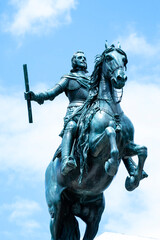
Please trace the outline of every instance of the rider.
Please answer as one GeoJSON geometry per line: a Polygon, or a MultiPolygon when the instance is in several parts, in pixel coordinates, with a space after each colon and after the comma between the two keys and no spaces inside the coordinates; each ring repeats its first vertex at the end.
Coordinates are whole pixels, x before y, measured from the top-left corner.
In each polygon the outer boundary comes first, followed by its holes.
{"type": "Polygon", "coordinates": [[[79,116],[80,116],[82,107],[86,99],[87,99],[90,85],[90,78],[88,75],[86,58],[83,51],[77,51],[73,56],[71,60],[72,68],[69,74],[62,77],[59,83],[55,85],[52,89],[36,94],[31,91],[25,93],[25,99],[33,100],[39,103],[39,104],[43,104],[45,100],[52,100],[64,91],[69,100],[69,104],[66,115],[64,119],[64,128],[60,135],[62,138],[61,157],[62,155],[61,169],[61,173],[66,176],[70,171],[76,168],[77,166],[76,162],[71,153],[72,151],[73,144],[75,137],[77,128],[77,124],[79,116]]]}

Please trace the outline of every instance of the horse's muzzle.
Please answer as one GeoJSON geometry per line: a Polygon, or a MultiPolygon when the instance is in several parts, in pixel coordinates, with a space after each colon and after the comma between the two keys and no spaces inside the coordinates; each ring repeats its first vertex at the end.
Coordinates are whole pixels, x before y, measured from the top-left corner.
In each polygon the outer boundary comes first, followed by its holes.
{"type": "Polygon", "coordinates": [[[112,82],[114,87],[118,89],[120,89],[124,87],[125,85],[126,80],[127,82],[127,77],[125,74],[124,76],[118,75],[117,78],[112,78],[112,82]]]}

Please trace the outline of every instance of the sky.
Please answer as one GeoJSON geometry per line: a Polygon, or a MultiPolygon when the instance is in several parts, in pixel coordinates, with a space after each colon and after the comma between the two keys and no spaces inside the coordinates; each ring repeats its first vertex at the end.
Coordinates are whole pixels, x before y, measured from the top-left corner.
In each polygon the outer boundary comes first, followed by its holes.
{"type": "MultiPolygon", "coordinates": [[[[107,232],[134,235],[148,238],[149,237],[160,239],[160,192],[159,187],[160,177],[159,173],[160,169],[159,153],[160,133],[159,121],[160,117],[159,103],[160,99],[160,4],[158,0],[113,1],[103,0],[8,0],[4,1],[0,0],[0,90],[0,187],[1,191],[0,198],[0,239],[7,240],[29,240],[39,240],[50,239],[49,226],[50,218],[45,200],[44,177],[46,168],[61,140],[58,136],[63,126],[63,121],[68,103],[67,97],[63,94],[59,96],[52,102],[48,101],[41,106],[36,103],[32,103],[33,118],[34,124],[28,124],[26,103],[24,99],[24,89],[23,64],[27,64],[31,91],[39,92],[51,88],[58,82],[63,75],[69,73],[71,66],[71,56],[78,50],[82,50],[86,53],[89,74],[93,72],[95,55],[103,53],[106,39],[110,45],[120,41],[122,48],[127,54],[129,60],[127,74],[128,80],[124,89],[124,93],[121,105],[125,113],[133,122],[135,129],[135,143],[148,146],[148,156],[145,166],[145,170],[150,177],[141,181],[139,188],[130,193],[125,190],[124,184],[127,173],[122,163],[113,182],[105,192],[106,205],[97,236],[107,232]]],[[[80,221],[80,229],[84,232],[84,224],[80,221]]]]}

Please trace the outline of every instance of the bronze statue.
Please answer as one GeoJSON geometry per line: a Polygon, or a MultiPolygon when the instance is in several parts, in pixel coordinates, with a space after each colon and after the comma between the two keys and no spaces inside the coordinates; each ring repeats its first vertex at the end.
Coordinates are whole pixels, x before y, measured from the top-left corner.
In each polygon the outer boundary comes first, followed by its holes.
{"type": "Polygon", "coordinates": [[[72,64],[73,68],[70,74],[63,77],[58,85],[52,89],[44,93],[36,94],[30,91],[24,95],[27,100],[34,100],[41,104],[46,100],[52,100],[64,90],[70,101],[65,120],[64,128],[61,134],[62,138],[62,145],[58,149],[46,171],[45,180],[46,199],[51,217],[50,227],[51,235],[51,240],[80,240],[80,233],[76,216],[82,219],[86,224],[86,231],[83,240],[93,240],[96,235],[103,211],[105,206],[103,192],[111,183],[118,170],[121,160],[123,161],[129,173],[129,177],[127,177],[125,186],[128,191],[134,190],[139,184],[141,179],[148,176],[143,170],[144,165],[147,154],[147,147],[134,144],[134,129],[132,123],[122,110],[120,104],[122,96],[119,97],[116,89],[123,89],[127,80],[125,72],[127,63],[127,56],[120,46],[116,47],[112,44],[109,48],[106,43],[104,52],[96,58],[94,70],[90,79],[87,75],[87,66],[85,57],[83,52],[77,52],[72,59],[72,64]],[[137,166],[131,158],[136,155],[138,156],[138,164],[137,166]]]}

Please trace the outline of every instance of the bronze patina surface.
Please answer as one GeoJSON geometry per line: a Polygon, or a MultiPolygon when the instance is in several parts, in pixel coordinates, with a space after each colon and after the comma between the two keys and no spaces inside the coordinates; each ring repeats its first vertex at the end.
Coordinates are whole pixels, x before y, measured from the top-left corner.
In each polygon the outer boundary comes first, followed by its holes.
{"type": "Polygon", "coordinates": [[[134,143],[134,128],[132,123],[129,118],[125,115],[120,105],[122,97],[117,94],[117,89],[122,90],[127,80],[126,71],[127,62],[128,62],[126,53],[122,50],[119,44],[117,48],[112,44],[109,48],[106,42],[104,52],[96,57],[95,66],[91,77],[88,76],[86,59],[83,52],[79,51],[75,53],[72,59],[72,69],[68,75],[63,76],[60,82],[53,88],[45,92],[36,94],[31,91],[25,92],[25,99],[28,101],[37,101],[40,105],[46,100],[51,100],[64,91],[70,102],[65,119],[63,131],[61,133],[62,143],[56,152],[46,171],[45,180],[45,184],[46,198],[51,218],[50,224],[51,240],[80,240],[80,234],[77,217],[81,218],[86,224],[86,229],[83,240],[93,240],[96,236],[101,218],[105,205],[103,191],[109,187],[118,170],[121,161],[124,163],[129,175],[126,179],[125,187],[128,191],[132,191],[139,186],[140,181],[147,176],[143,169],[147,154],[147,147],[134,143]],[[131,158],[137,155],[138,159],[137,166],[131,158]]]}

